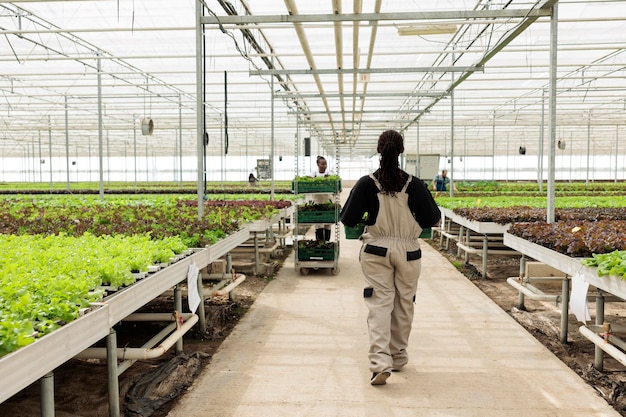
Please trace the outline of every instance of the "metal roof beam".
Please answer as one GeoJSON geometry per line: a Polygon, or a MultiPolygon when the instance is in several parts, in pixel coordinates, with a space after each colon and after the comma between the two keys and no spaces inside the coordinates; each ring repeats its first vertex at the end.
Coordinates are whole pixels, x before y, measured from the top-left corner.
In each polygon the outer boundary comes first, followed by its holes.
{"type": "Polygon", "coordinates": [[[522,19],[531,17],[535,19],[542,17],[550,16],[551,11],[547,9],[532,9],[482,10],[435,11],[413,12],[387,13],[332,14],[280,15],[259,15],[217,16],[205,16],[201,18],[201,24],[235,25],[269,23],[303,23],[308,22],[367,21],[403,21],[426,20],[457,19],[507,19],[518,18],[522,19]]]}
{"type": "Polygon", "coordinates": [[[457,67],[453,66],[449,67],[440,66],[434,67],[417,67],[395,68],[366,68],[346,69],[342,68],[334,69],[320,69],[290,70],[253,70],[248,73],[251,75],[273,75],[278,74],[301,75],[324,75],[347,74],[362,74],[385,73],[389,74],[404,73],[426,73],[435,72],[439,73],[454,72],[482,72],[485,68],[481,65],[463,67],[457,67]]]}
{"type": "MultiPolygon", "coordinates": [[[[407,92],[383,92],[379,93],[373,92],[364,93],[360,92],[350,93],[327,93],[324,95],[328,98],[353,97],[381,98],[392,97],[437,97],[447,94],[447,92],[443,90],[437,91],[429,91],[407,92]]],[[[318,98],[320,97],[319,93],[277,93],[276,96],[283,98],[295,98],[299,97],[304,98],[318,98]]]]}

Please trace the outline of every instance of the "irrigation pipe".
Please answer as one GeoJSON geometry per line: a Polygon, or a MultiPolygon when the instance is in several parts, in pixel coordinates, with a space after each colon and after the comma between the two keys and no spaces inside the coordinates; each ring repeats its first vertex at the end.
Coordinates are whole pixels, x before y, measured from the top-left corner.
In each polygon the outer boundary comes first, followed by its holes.
{"type": "Polygon", "coordinates": [[[618,342],[624,343],[618,338],[609,334],[607,340],[585,326],[580,326],[579,331],[581,334],[592,342],[598,347],[611,356],[623,365],[626,366],[626,355],[619,349],[609,342],[618,342]]]}
{"type": "MultiPolygon", "coordinates": [[[[189,313],[180,315],[187,320],[180,326],[176,323],[171,323],[158,334],[160,335],[166,331],[168,332],[176,328],[159,346],[152,348],[146,347],[147,344],[140,348],[116,348],[118,358],[124,360],[128,359],[137,360],[153,359],[162,356],[168,350],[189,330],[198,322],[198,316],[194,314],[189,313]]],[[[107,359],[107,348],[89,348],[74,357],[79,358],[107,359]]],[[[149,342],[155,343],[154,338],[149,342]]]]}
{"type": "Polygon", "coordinates": [[[538,294],[534,292],[530,289],[525,286],[520,284],[517,280],[517,277],[510,277],[507,279],[507,283],[529,298],[534,300],[541,301],[558,301],[561,296],[560,295],[538,294]]]}

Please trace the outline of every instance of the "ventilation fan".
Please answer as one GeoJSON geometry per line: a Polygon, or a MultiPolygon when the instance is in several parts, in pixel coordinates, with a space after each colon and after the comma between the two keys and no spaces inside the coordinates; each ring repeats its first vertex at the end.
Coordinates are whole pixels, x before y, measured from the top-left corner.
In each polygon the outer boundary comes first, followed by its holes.
{"type": "Polygon", "coordinates": [[[519,149],[519,153],[520,155],[524,155],[526,154],[526,150],[525,146],[520,146],[519,149]]]}
{"type": "Polygon", "coordinates": [[[150,118],[143,118],[141,122],[141,125],[142,135],[151,135],[153,134],[154,124],[153,120],[150,118]]]}

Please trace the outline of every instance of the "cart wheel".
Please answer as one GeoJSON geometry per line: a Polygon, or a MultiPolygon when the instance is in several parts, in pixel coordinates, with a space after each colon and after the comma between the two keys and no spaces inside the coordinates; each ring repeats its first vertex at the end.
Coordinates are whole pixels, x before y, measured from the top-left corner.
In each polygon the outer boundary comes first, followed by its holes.
{"type": "Polygon", "coordinates": [[[338,275],[340,271],[340,269],[338,265],[337,267],[335,267],[330,270],[332,275],[338,275]]]}
{"type": "Polygon", "coordinates": [[[299,272],[301,274],[299,275],[303,275],[305,276],[309,274],[309,269],[307,268],[300,268],[299,272]]]}

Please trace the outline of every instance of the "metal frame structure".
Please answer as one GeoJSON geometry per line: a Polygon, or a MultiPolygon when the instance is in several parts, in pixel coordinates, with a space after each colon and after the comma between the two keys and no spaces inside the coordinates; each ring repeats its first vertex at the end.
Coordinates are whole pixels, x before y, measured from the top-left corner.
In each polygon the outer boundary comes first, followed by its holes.
{"type": "MultiPolygon", "coordinates": [[[[317,2],[270,0],[259,2],[213,0],[109,2],[32,0],[0,4],[0,63],[0,157],[22,159],[32,181],[63,170],[87,173],[87,167],[70,167],[69,162],[89,155],[102,157],[101,170],[108,171],[110,161],[121,157],[134,161],[135,179],[154,169],[156,157],[171,157],[172,180],[192,171],[182,159],[199,155],[205,131],[210,139],[208,154],[246,162],[245,155],[274,157],[288,152],[298,123],[309,128],[322,151],[331,154],[336,143],[343,158],[370,158],[379,132],[389,127],[404,132],[408,149],[413,149],[418,139],[413,128],[419,122],[421,151],[452,156],[515,155],[522,144],[527,156],[548,157],[548,166],[558,151],[553,145],[560,139],[574,155],[620,154],[619,140],[626,113],[625,24],[620,2],[608,0],[470,1],[395,1],[372,0],[317,2]],[[137,135],[143,117],[154,120],[153,135],[137,135]]],[[[210,170],[227,171],[226,162],[210,170]]]]}

